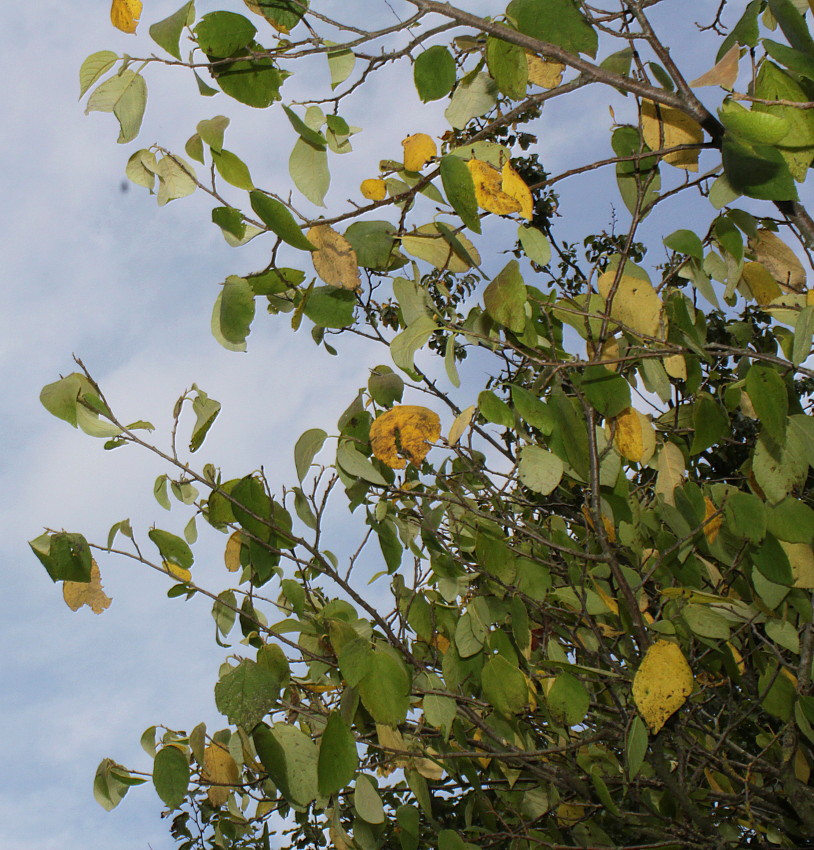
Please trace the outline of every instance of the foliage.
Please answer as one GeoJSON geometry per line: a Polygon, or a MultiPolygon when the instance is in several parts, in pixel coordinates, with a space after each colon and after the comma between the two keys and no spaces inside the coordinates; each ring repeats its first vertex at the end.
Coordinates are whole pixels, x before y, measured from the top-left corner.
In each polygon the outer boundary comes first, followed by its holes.
{"type": "MultiPolygon", "coordinates": [[[[103,50],[84,61],[79,78],[88,109],[115,113],[122,143],[136,139],[148,96],[144,74],[162,64],[187,66],[204,98],[218,93],[279,116],[292,128],[294,199],[260,186],[261,172],[225,146],[228,118],[201,120],[182,154],[155,145],[131,154],[126,174],[164,204],[198,190],[213,197],[212,219],[234,247],[264,237],[271,250],[266,269],[227,277],[215,302],[211,329],[225,347],[241,351],[260,312],[310,332],[333,355],[350,332],[381,346],[383,361],[333,428],[307,430],[295,443],[298,483],[287,487],[256,470],[226,481],[216,467],[192,462],[221,407],[196,385],[177,402],[169,450],[148,442],[149,422],[124,423],[84,367],[42,390],[47,410],[114,447],[158,452],[169,466],[154,488],[160,504],[192,513],[185,539],[154,527],[146,544],[126,520],[102,543],[49,529],[31,547],[72,606],[107,607],[93,553],[116,553],[168,574],[176,597],[209,596],[220,642],[238,631],[243,645],[220,669],[214,700],[229,724],[221,730],[148,730],[142,742],[155,761],[151,777],[180,847],[466,848],[814,846],[812,646],[814,418],[810,415],[814,302],[800,258],[814,248],[814,224],[798,198],[814,156],[814,49],[806,1],[723,2],[712,24],[721,46],[702,77],[688,83],[650,19],[655,5],[686,15],[688,5],[626,0],[605,10],[573,0],[515,0],[489,20],[432,0],[401,2],[398,26],[362,31],[331,19],[329,4],[281,0],[246,0],[246,7],[198,14],[192,1],[148,31],[163,53],[140,59],[103,50]],[[363,182],[358,200],[315,219],[299,199],[323,206],[338,162],[350,153],[370,79],[399,58],[410,57],[421,102],[445,101],[448,128],[438,140],[419,127],[363,182]],[[612,104],[636,101],[639,121],[611,128],[607,158],[551,177],[538,158],[539,115],[543,105],[591,84],[612,104]],[[558,238],[555,185],[600,167],[615,169],[626,228],[585,235],[583,247],[558,238]],[[196,518],[226,534],[224,589],[205,589],[194,581],[196,518]],[[685,196],[707,198],[708,215],[654,243],[641,224],[652,211],[680,210],[685,196]],[[286,79],[313,56],[326,61],[331,87],[302,105],[283,105],[286,79]],[[322,539],[327,506],[344,499],[357,522],[353,554],[338,559],[322,539]],[[188,454],[175,444],[185,406],[195,413],[188,454]]],[[[142,775],[105,758],[93,784],[100,804],[113,808],[142,775]]],[[[114,0],[113,22],[134,32],[140,1],[114,0]]]]}

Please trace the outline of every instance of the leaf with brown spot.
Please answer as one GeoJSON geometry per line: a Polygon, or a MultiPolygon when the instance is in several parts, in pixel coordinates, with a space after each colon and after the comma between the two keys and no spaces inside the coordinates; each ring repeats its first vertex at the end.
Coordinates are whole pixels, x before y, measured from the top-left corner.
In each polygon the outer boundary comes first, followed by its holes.
{"type": "Polygon", "coordinates": [[[204,761],[202,775],[203,782],[212,783],[207,791],[207,797],[210,804],[214,807],[219,807],[227,802],[231,789],[225,786],[235,786],[239,781],[239,768],[227,749],[213,742],[204,751],[204,761]]]}
{"type": "Polygon", "coordinates": [[[425,407],[409,405],[400,405],[392,408],[375,419],[370,428],[371,445],[374,456],[395,470],[406,467],[406,458],[416,467],[420,466],[432,444],[440,438],[440,420],[437,414],[425,407]]]}
{"type": "Polygon", "coordinates": [[[653,734],[657,734],[668,720],[685,702],[693,688],[693,674],[680,648],[677,644],[664,640],[657,640],[647,651],[635,675],[632,688],[633,699],[640,713],[653,734]]]}
{"type": "Polygon", "coordinates": [[[134,34],[137,28],[143,5],[141,0],[113,0],[110,15],[112,24],[118,29],[129,34],[134,34]]]}
{"type": "Polygon", "coordinates": [[[561,63],[554,61],[545,60],[533,54],[527,53],[528,79],[530,83],[546,89],[552,89],[559,85],[561,82],[565,66],[561,63]]]}
{"type": "Polygon", "coordinates": [[[519,175],[512,167],[508,161],[503,165],[502,174],[502,180],[501,187],[504,192],[518,202],[520,215],[530,221],[533,215],[533,199],[531,191],[528,186],[519,175]]]}
{"type": "Polygon", "coordinates": [[[83,582],[63,581],[63,596],[66,603],[71,610],[76,611],[85,604],[96,614],[99,614],[110,606],[112,600],[104,593],[101,582],[100,571],[97,562],[93,559],[91,569],[91,577],[89,582],[83,582]]]}
{"type": "MultiPolygon", "coordinates": [[[[642,134],[645,142],[653,151],[685,144],[699,144],[703,142],[703,131],[700,125],[682,111],[643,99],[641,111],[642,134]]],[[[663,158],[666,163],[690,171],[698,171],[699,148],[667,153],[663,158]]]]}
{"type": "Polygon", "coordinates": [[[434,141],[429,135],[422,133],[410,135],[401,143],[404,148],[404,166],[405,170],[413,172],[418,172],[432,159],[437,155],[437,147],[434,141]]]}
{"type": "Polygon", "coordinates": [[[467,162],[474,184],[477,203],[484,210],[500,215],[506,215],[520,211],[521,205],[519,200],[503,190],[502,186],[503,178],[501,172],[489,164],[477,159],[472,159],[467,162]]]}
{"type": "Polygon", "coordinates": [[[349,290],[356,290],[361,284],[356,252],[346,238],[327,225],[317,225],[309,230],[306,239],[318,248],[312,255],[313,266],[320,278],[327,284],[349,290]]]}
{"type": "Polygon", "coordinates": [[[714,67],[690,83],[690,87],[720,86],[730,92],[733,88],[738,75],[738,65],[740,57],[740,46],[736,42],[714,67]]]}
{"type": "Polygon", "coordinates": [[[758,261],[763,264],[778,283],[785,289],[797,292],[804,291],[806,284],[806,273],[805,269],[795,253],[786,243],[770,230],[762,229],[757,232],[757,236],[750,240],[749,244],[758,261]]]}

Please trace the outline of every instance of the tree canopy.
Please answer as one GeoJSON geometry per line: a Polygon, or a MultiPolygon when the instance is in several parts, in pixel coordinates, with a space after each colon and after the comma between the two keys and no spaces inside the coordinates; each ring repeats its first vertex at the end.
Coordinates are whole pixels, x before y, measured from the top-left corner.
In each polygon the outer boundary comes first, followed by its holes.
{"type": "Polygon", "coordinates": [[[137,140],[151,85],[174,65],[190,76],[204,109],[227,98],[291,124],[290,187],[266,184],[268,163],[247,163],[228,146],[230,120],[219,114],[198,123],[182,151],[153,144],[129,155],[126,175],[165,205],[198,191],[212,198],[212,222],[235,249],[256,238],[268,245],[268,265],[226,277],[214,298],[211,332],[226,349],[244,351],[258,323],[309,330],[315,343],[343,363],[344,338],[359,335],[382,356],[338,421],[292,436],[297,482],[273,480],[259,464],[233,479],[198,454],[221,409],[200,382],[177,399],[171,432],[156,439],[138,413],[114,411],[85,364],[41,390],[46,410],[116,450],[151,452],[167,463],[153,490],[160,506],[186,515],[185,535],[119,521],[103,542],[51,528],[29,544],[70,605],[100,613],[110,604],[100,578],[109,557],[125,558],[166,575],[172,598],[209,598],[219,646],[229,650],[213,689],[223,729],[150,727],[141,738],[152,768],[102,760],[93,783],[97,801],[110,810],[135,786],[150,781],[169,812],[170,832],[181,848],[335,847],[339,850],[814,847],[814,657],[814,419],[811,414],[814,291],[807,288],[814,224],[802,200],[814,154],[814,43],[807,0],[722,0],[717,9],[653,0],[600,4],[563,0],[514,0],[487,18],[436,0],[389,2],[393,23],[373,31],[321,0],[245,0],[199,16],[193,0],[149,27],[140,0],[113,0],[112,24],[138,36],[132,55],[102,50],[81,63],[80,86],[88,111],[113,112],[122,144],[137,140]],[[382,157],[350,200],[328,194],[364,123],[366,98],[380,72],[396,64],[411,80],[429,118],[402,141],[378,126],[382,157]],[[545,105],[591,85],[611,109],[605,157],[550,174],[539,153],[545,105]],[[570,241],[559,236],[558,191],[597,169],[616,171],[618,214],[605,230],[570,241]],[[692,81],[670,51],[669,16],[702,14],[719,47],[692,81]],[[195,579],[197,524],[224,532],[223,584],[204,588],[195,579]],[[653,232],[644,221],[676,222],[692,197],[694,227],[653,232]],[[327,517],[338,509],[351,512],[338,541],[327,538],[327,517]],[[309,95],[295,102],[286,93],[298,73],[309,95]],[[613,107],[636,118],[617,124],[613,107]]]}

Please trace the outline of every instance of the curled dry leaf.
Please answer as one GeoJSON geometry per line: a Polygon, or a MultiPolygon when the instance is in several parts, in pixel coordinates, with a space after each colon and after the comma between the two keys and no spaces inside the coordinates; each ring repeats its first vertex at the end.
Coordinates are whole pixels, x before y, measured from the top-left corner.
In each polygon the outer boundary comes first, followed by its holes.
{"type": "Polygon", "coordinates": [[[455,419],[450,429],[447,439],[448,444],[452,446],[456,445],[471,423],[476,408],[475,404],[463,410],[455,419]]]}
{"type": "MultiPolygon", "coordinates": [[[[686,144],[701,144],[703,140],[703,131],[700,125],[680,110],[644,100],[642,104],[641,114],[642,130],[645,143],[653,150],[663,149],[686,144]]],[[[699,148],[669,153],[663,157],[664,161],[676,167],[691,171],[698,171],[699,148]]]]}
{"type": "Polygon", "coordinates": [[[652,424],[648,418],[632,407],[628,407],[619,414],[614,420],[615,424],[614,443],[617,450],[621,455],[632,462],[647,463],[655,452],[655,431],[652,424]]]}
{"type": "Polygon", "coordinates": [[[553,89],[561,83],[562,78],[565,68],[564,64],[554,61],[545,60],[533,54],[527,53],[526,55],[528,71],[528,78],[530,83],[548,89],[553,89]]]}
{"type": "Polygon", "coordinates": [[[422,133],[418,133],[407,137],[402,142],[404,149],[404,167],[406,171],[418,172],[432,159],[437,155],[437,147],[434,141],[429,135],[422,133]]]}
{"type": "Polygon", "coordinates": [[[380,178],[370,178],[362,181],[360,188],[361,193],[367,200],[379,201],[384,199],[387,194],[387,187],[384,180],[380,178]]]}
{"type": "Polygon", "coordinates": [[[392,408],[375,419],[370,429],[371,446],[375,457],[394,469],[400,469],[406,466],[405,458],[418,468],[431,448],[430,443],[436,442],[440,436],[440,420],[437,414],[425,407],[409,405],[400,405],[392,408]]]}
{"type": "Polygon", "coordinates": [[[467,162],[474,184],[477,203],[484,210],[500,215],[507,215],[518,212],[527,219],[531,219],[533,203],[530,189],[509,163],[504,164],[502,172],[488,163],[477,159],[472,159],[467,162]]]}
{"type": "Polygon", "coordinates": [[[236,785],[239,781],[239,771],[236,763],[228,750],[218,744],[212,743],[204,751],[204,761],[202,777],[205,782],[212,783],[207,791],[207,797],[210,804],[215,807],[219,807],[227,802],[231,790],[228,786],[236,785]]]}
{"type": "Polygon", "coordinates": [[[740,55],[740,45],[736,43],[730,49],[714,67],[690,83],[691,87],[720,86],[729,91],[733,90],[738,74],[738,66],[740,55]]]}
{"type": "Polygon", "coordinates": [[[142,0],[113,0],[110,15],[112,24],[118,29],[126,33],[131,34],[135,34],[142,9],[142,0]]]}
{"type": "Polygon", "coordinates": [[[669,718],[683,705],[693,688],[693,674],[679,646],[666,640],[658,640],[649,647],[635,675],[632,688],[633,698],[638,710],[653,734],[657,734],[669,718]]]}
{"type": "Polygon", "coordinates": [[[85,604],[96,614],[99,614],[110,606],[112,600],[104,593],[101,582],[100,570],[97,563],[94,559],[92,562],[90,582],[83,582],[63,581],[63,596],[66,603],[71,610],[76,611],[85,604]]]}
{"type": "Polygon", "coordinates": [[[763,229],[758,231],[756,237],[750,240],[749,244],[758,261],[763,264],[775,280],[785,289],[800,292],[805,289],[806,281],[806,272],[802,264],[792,249],[772,231],[763,229]]]}
{"type": "Polygon", "coordinates": [[[356,290],[361,284],[356,252],[346,238],[327,225],[318,225],[308,230],[307,239],[318,248],[311,256],[316,272],[323,281],[330,285],[350,290],[356,290]]]}
{"type": "MultiPolygon", "coordinates": [[[[649,281],[629,274],[623,274],[615,291],[608,311],[611,317],[630,329],[645,336],[658,336],[662,326],[662,303],[655,289],[649,281]]],[[[602,274],[597,283],[599,293],[607,299],[610,295],[617,272],[609,270],[602,274]]]]}

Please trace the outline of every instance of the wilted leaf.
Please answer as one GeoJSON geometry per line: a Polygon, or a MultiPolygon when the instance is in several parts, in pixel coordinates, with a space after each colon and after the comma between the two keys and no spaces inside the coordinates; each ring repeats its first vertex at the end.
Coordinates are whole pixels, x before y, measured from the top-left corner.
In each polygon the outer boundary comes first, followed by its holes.
{"type": "Polygon", "coordinates": [[[717,508],[709,498],[705,497],[704,535],[710,545],[714,543],[718,535],[723,522],[723,514],[718,512],[717,508]]]}
{"type": "MultiPolygon", "coordinates": [[[[680,110],[662,105],[656,105],[653,101],[646,100],[642,102],[641,118],[643,138],[648,147],[654,150],[688,144],[701,144],[703,140],[703,131],[700,125],[680,110]]],[[[670,153],[664,156],[664,161],[676,167],[691,171],[698,171],[699,148],[670,153]]]]}
{"type": "Polygon", "coordinates": [[[227,802],[231,789],[223,786],[234,786],[240,781],[239,768],[227,748],[213,742],[204,749],[204,760],[202,778],[205,783],[211,783],[206,795],[211,806],[218,807],[227,802]]]}
{"type": "Polygon", "coordinates": [[[241,532],[235,531],[230,536],[227,542],[224,553],[224,562],[227,569],[231,572],[237,572],[240,568],[240,554],[242,546],[242,537],[241,532]]]}
{"type": "MultiPolygon", "coordinates": [[[[662,319],[662,303],[655,289],[649,281],[630,274],[623,274],[615,291],[608,311],[612,318],[616,319],[631,330],[646,336],[658,336],[662,319]]],[[[616,275],[616,271],[608,270],[600,276],[597,285],[600,294],[607,299],[610,295],[616,275]]]]}
{"type": "Polygon", "coordinates": [[[429,135],[422,133],[418,133],[409,136],[401,142],[404,149],[404,166],[405,170],[413,172],[420,172],[424,165],[436,156],[437,152],[437,147],[434,141],[429,135]]]}
{"type": "Polygon", "coordinates": [[[560,84],[565,68],[563,64],[558,62],[545,60],[533,54],[528,53],[526,57],[528,69],[528,79],[530,83],[548,89],[554,88],[560,84]]]}
{"type": "Polygon", "coordinates": [[[783,287],[796,292],[800,292],[805,288],[806,280],[806,272],[801,262],[791,248],[773,232],[764,229],[758,231],[756,237],[750,240],[749,245],[754,252],[758,261],[766,267],[774,279],[783,287]]]}
{"type": "Polygon", "coordinates": [[[131,34],[135,33],[141,13],[143,5],[141,0],[113,0],[110,15],[112,24],[118,29],[126,33],[131,34]]]}
{"type": "Polygon", "coordinates": [[[531,218],[532,200],[530,190],[508,163],[504,164],[502,173],[486,162],[476,159],[470,159],[467,164],[473,179],[478,206],[490,212],[504,216],[519,211],[525,218],[531,218]]]}
{"type": "Polygon", "coordinates": [[[658,733],[669,718],[683,705],[693,688],[693,674],[679,646],[666,640],[657,640],[647,651],[634,678],[632,690],[634,701],[640,713],[654,735],[658,733]]]}
{"type": "Polygon", "coordinates": [[[472,405],[463,410],[455,419],[450,429],[447,440],[450,446],[455,446],[470,424],[476,409],[476,405],[472,405]]]}
{"type": "Polygon", "coordinates": [[[655,451],[655,431],[649,419],[634,408],[629,407],[615,418],[615,427],[614,444],[621,455],[632,462],[647,463],[655,451]]]}
{"type": "Polygon", "coordinates": [[[403,469],[406,465],[405,457],[416,467],[420,466],[431,446],[440,436],[440,420],[437,414],[427,408],[410,405],[400,405],[392,408],[375,419],[370,428],[371,447],[375,456],[393,469],[403,469]]]}
{"type": "Polygon", "coordinates": [[[502,182],[501,187],[504,192],[518,202],[520,215],[526,219],[531,220],[533,215],[533,197],[530,189],[520,176],[512,167],[508,161],[503,165],[502,174],[502,182]]]}
{"type": "Polygon", "coordinates": [[[740,55],[740,45],[734,44],[714,67],[693,81],[689,85],[693,87],[720,86],[727,90],[732,91],[738,75],[738,66],[740,55]]]}
{"type": "Polygon", "coordinates": [[[92,561],[90,582],[63,581],[63,596],[66,603],[71,610],[76,611],[84,605],[88,605],[95,614],[99,614],[110,606],[111,600],[103,591],[99,567],[95,560],[92,561]]]}
{"type": "Polygon", "coordinates": [[[375,201],[383,200],[387,194],[387,187],[385,181],[379,178],[370,178],[362,181],[360,188],[361,194],[367,199],[375,201]]]}
{"type": "Polygon", "coordinates": [[[316,246],[317,250],[311,254],[315,269],[322,280],[330,285],[350,290],[358,289],[361,283],[356,253],[346,238],[327,225],[317,225],[308,231],[307,238],[310,243],[316,246]]]}

